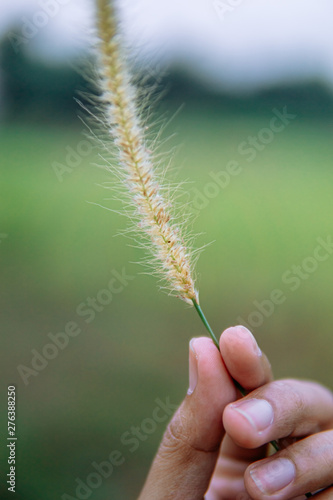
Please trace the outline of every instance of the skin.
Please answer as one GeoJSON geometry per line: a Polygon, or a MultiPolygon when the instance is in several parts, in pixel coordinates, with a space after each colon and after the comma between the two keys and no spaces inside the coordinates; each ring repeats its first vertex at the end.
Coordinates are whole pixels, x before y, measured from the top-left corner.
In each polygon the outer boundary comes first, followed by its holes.
{"type": "Polygon", "coordinates": [[[304,499],[307,492],[323,490],[315,496],[316,500],[333,499],[333,447],[333,396],[331,391],[317,383],[290,379],[273,381],[271,368],[266,356],[260,350],[252,334],[243,327],[233,327],[224,331],[220,339],[220,353],[209,338],[197,338],[191,340],[189,357],[190,369],[190,390],[169,424],[142,491],[139,500],[271,500],[304,499]],[[272,455],[267,443],[278,439],[282,450],[272,455]],[[248,392],[246,397],[240,398],[232,379],[238,381],[248,392]],[[281,487],[282,481],[290,478],[290,484],[281,487]],[[273,491],[272,480],[278,483],[278,490],[273,491]],[[260,416],[266,417],[259,427],[257,421],[260,416]]]}

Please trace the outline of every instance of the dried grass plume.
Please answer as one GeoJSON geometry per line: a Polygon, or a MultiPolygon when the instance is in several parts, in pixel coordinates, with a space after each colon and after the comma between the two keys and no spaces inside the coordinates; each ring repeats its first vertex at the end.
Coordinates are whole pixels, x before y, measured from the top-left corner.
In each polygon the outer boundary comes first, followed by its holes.
{"type": "Polygon", "coordinates": [[[198,302],[198,294],[196,290],[193,275],[193,252],[184,244],[183,225],[172,213],[172,204],[168,196],[168,191],[160,180],[148,140],[145,136],[145,126],[139,110],[137,89],[133,82],[127,67],[120,36],[117,31],[117,23],[114,3],[109,0],[97,0],[97,27],[99,42],[98,48],[100,65],[103,107],[106,125],[116,147],[116,157],[117,161],[116,174],[122,181],[125,186],[131,202],[137,231],[145,233],[146,239],[146,247],[150,254],[150,261],[171,292],[192,305],[198,302]]]}

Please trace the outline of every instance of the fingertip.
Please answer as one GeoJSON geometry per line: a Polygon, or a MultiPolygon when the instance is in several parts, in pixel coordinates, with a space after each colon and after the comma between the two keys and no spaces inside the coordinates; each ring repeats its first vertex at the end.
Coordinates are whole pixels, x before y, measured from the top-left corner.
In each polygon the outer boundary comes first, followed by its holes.
{"type": "Polygon", "coordinates": [[[206,337],[192,338],[189,344],[189,385],[186,397],[183,404],[181,413],[183,417],[187,415],[192,422],[192,436],[191,441],[196,449],[201,449],[212,450],[219,446],[223,433],[222,416],[225,406],[236,399],[236,391],[232,380],[224,364],[219,351],[212,340],[206,337]]]}
{"type": "Polygon", "coordinates": [[[225,409],[223,416],[223,423],[226,431],[239,446],[246,448],[256,448],[268,442],[271,428],[275,418],[274,410],[270,403],[264,399],[249,396],[228,405],[225,409]]]}
{"type": "MultiPolygon", "coordinates": [[[[220,353],[211,338],[206,337],[191,338],[189,351],[190,361],[190,371],[194,364],[196,372],[193,378],[196,382],[195,386],[195,396],[200,405],[206,404],[208,400],[213,407],[216,400],[217,394],[221,394],[221,387],[224,387],[224,393],[221,399],[226,399],[228,403],[234,398],[226,396],[229,392],[234,393],[234,390],[231,377],[227,370],[220,353]]],[[[194,391],[189,390],[191,395],[194,391]]]]}
{"type": "Polygon", "coordinates": [[[197,355],[201,352],[211,348],[212,344],[214,346],[213,342],[210,338],[206,337],[193,337],[189,343],[191,351],[197,355]]]}
{"type": "Polygon", "coordinates": [[[259,347],[253,334],[245,327],[241,325],[237,325],[226,329],[222,334],[220,338],[220,349],[222,357],[227,368],[232,377],[247,390],[252,390],[266,383],[272,379],[272,375],[270,363],[259,347]]]}
{"type": "Polygon", "coordinates": [[[214,371],[216,364],[221,362],[220,355],[213,342],[210,338],[204,337],[193,337],[189,343],[189,388],[187,392],[189,396],[195,391],[199,378],[199,372],[200,372],[200,379],[204,378],[202,372],[203,370],[202,365],[207,365],[214,371]]]}
{"type": "Polygon", "coordinates": [[[230,377],[226,370],[219,351],[212,340],[207,337],[199,337],[201,338],[196,338],[190,343],[192,354],[196,357],[200,379],[203,383],[203,385],[206,385],[208,379],[212,379],[216,377],[221,378],[230,377]]]}
{"type": "Polygon", "coordinates": [[[223,376],[221,372],[225,372],[224,375],[228,378],[228,375],[223,364],[220,353],[211,339],[207,337],[195,337],[190,340],[189,347],[189,388],[187,394],[190,396],[196,391],[201,400],[203,396],[207,397],[207,384],[209,379],[213,380],[214,378],[223,376]]]}
{"type": "Polygon", "coordinates": [[[191,340],[189,344],[189,387],[187,393],[188,396],[192,395],[197,385],[198,379],[198,357],[197,353],[195,349],[195,344],[196,338],[191,339],[191,340]]]}
{"type": "Polygon", "coordinates": [[[225,352],[227,350],[233,350],[240,348],[249,348],[257,356],[261,356],[262,352],[258,345],[257,341],[251,332],[245,327],[241,325],[231,327],[227,328],[222,334],[220,338],[220,346],[221,352],[225,352]]]}

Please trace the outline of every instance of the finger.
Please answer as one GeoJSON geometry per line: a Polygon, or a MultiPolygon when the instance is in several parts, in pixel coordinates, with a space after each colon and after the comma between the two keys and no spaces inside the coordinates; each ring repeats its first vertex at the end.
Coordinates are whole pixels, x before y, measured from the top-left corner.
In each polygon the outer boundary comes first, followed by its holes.
{"type": "Polygon", "coordinates": [[[227,406],[223,415],[223,421],[226,431],[237,444],[246,448],[256,448],[273,440],[288,437],[303,437],[325,427],[327,423],[332,421],[333,413],[333,399],[331,391],[316,383],[294,380],[282,380],[267,384],[257,389],[242,399],[227,406]]]}
{"type": "Polygon", "coordinates": [[[220,348],[223,360],[231,376],[246,390],[252,390],[272,380],[272,375],[271,366],[267,358],[260,349],[254,337],[248,329],[242,326],[238,326],[229,328],[223,332],[220,338],[220,348]]]}
{"type": "Polygon", "coordinates": [[[205,496],[205,500],[219,500],[223,498],[228,499],[250,499],[246,494],[244,482],[244,475],[245,471],[250,464],[266,456],[266,452],[267,446],[262,447],[255,450],[243,449],[232,443],[230,437],[226,435],[223,441],[220,453],[209,488],[205,496]],[[233,449],[231,455],[225,448],[233,449]]]}
{"type": "Polygon", "coordinates": [[[207,488],[217,460],[219,449],[224,432],[221,416],[226,405],[236,399],[236,391],[232,380],[223,363],[219,352],[211,340],[206,338],[201,338],[190,341],[190,386],[188,394],[172,419],[165,434],[139,500],[154,500],[191,498],[191,500],[202,499],[207,488]]]}
{"type": "MultiPolygon", "coordinates": [[[[272,379],[271,367],[266,356],[261,351],[255,339],[249,330],[241,326],[226,329],[221,336],[220,341],[221,352],[225,364],[229,372],[242,386],[248,389],[255,389],[268,382],[272,379]]],[[[258,458],[258,451],[251,452],[239,446],[227,435],[224,440],[221,450],[224,456],[232,460],[236,458],[240,460],[249,460],[258,458]]],[[[266,451],[264,447],[259,453],[263,454],[266,451]]]]}
{"type": "Polygon", "coordinates": [[[333,431],[326,431],[308,437],[277,453],[268,459],[262,460],[250,466],[245,473],[245,482],[248,493],[255,499],[288,500],[309,492],[313,492],[330,486],[332,482],[333,456],[333,431]]]}
{"type": "MultiPolygon", "coordinates": [[[[251,333],[245,327],[233,327],[226,330],[222,335],[220,339],[220,347],[224,362],[227,367],[232,373],[233,377],[248,389],[253,389],[268,382],[272,377],[270,366],[266,357],[263,355],[251,333]]],[[[249,464],[266,456],[267,456],[267,446],[265,445],[255,450],[251,450],[240,447],[231,439],[229,435],[226,435],[223,440],[219,456],[212,480],[208,491],[206,495],[206,500],[211,500],[219,498],[237,498],[242,495],[246,498],[244,483],[244,473],[249,464]]]]}

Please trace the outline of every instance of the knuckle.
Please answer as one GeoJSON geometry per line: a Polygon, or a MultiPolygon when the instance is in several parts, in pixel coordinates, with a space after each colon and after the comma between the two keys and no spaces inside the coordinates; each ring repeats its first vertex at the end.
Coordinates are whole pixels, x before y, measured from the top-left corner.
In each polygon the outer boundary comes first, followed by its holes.
{"type": "Polygon", "coordinates": [[[304,422],[307,427],[310,423],[309,419],[310,413],[307,403],[304,398],[303,394],[298,385],[297,381],[294,381],[286,379],[273,382],[270,384],[269,391],[269,400],[275,409],[275,412],[278,417],[277,426],[283,428],[284,437],[294,437],[294,434],[297,430],[297,435],[299,435],[300,426],[300,422],[304,422]]]}

